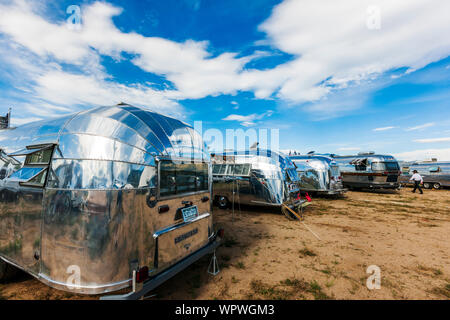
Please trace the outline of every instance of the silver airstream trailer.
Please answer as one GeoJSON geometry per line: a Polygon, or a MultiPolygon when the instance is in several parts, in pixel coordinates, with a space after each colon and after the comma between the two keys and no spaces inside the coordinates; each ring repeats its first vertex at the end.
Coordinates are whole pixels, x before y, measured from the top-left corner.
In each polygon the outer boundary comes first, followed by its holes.
{"type": "MultiPolygon", "coordinates": [[[[279,207],[283,210],[285,205],[294,210],[299,210],[299,206],[304,202],[299,199],[299,179],[293,163],[286,155],[268,150],[259,150],[239,151],[216,154],[211,154],[213,182],[213,198],[215,203],[221,208],[225,208],[229,206],[232,201],[242,204],[279,207]]],[[[282,211],[286,214],[290,215],[290,213],[282,211]]]]}
{"type": "Polygon", "coordinates": [[[438,190],[444,187],[450,187],[450,162],[442,161],[426,161],[422,162],[415,162],[408,164],[402,164],[402,174],[399,180],[402,185],[408,185],[412,184],[409,180],[412,175],[414,170],[417,170],[419,174],[423,177],[423,184],[424,188],[429,189],[434,189],[438,190]]]}
{"type": "Polygon", "coordinates": [[[344,193],[347,191],[343,186],[339,166],[335,160],[325,155],[309,154],[307,155],[298,155],[290,156],[290,159],[295,163],[297,172],[298,173],[300,186],[301,191],[305,191],[319,194],[332,195],[339,195],[344,193]]]}
{"type": "Polygon", "coordinates": [[[4,175],[0,182],[0,264],[8,263],[26,271],[51,287],[76,293],[95,294],[110,292],[136,284],[142,290],[131,293],[124,298],[133,298],[153,288],[217,247],[220,239],[214,231],[211,206],[210,158],[198,133],[181,121],[125,104],[110,107],[100,107],[55,119],[28,124],[18,128],[0,131],[0,143],[2,150],[2,167],[14,168],[13,172],[4,175]]]}
{"type": "Polygon", "coordinates": [[[333,157],[339,165],[341,172],[344,187],[351,189],[360,189],[364,188],[375,189],[397,189],[399,186],[398,178],[400,174],[400,168],[396,159],[390,155],[379,155],[372,152],[368,153],[360,153],[354,156],[335,156],[333,157]]]}

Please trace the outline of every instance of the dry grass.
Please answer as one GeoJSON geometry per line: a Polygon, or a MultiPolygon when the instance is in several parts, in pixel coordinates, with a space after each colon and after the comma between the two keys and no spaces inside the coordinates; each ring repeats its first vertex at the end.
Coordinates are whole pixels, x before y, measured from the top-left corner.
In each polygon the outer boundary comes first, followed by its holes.
{"type": "MultiPolygon", "coordinates": [[[[397,192],[350,192],[343,198],[334,200],[314,197],[313,204],[306,209],[304,222],[319,236],[319,240],[299,222],[287,220],[282,214],[266,210],[252,209],[236,213],[233,222],[229,211],[215,208],[213,214],[216,223],[225,228],[226,239],[217,252],[221,272],[215,277],[208,274],[209,257],[205,257],[156,289],[157,299],[382,299],[450,299],[450,244],[448,237],[450,226],[450,190],[425,191],[425,195],[412,194],[408,188],[397,192]],[[381,290],[368,290],[366,286],[367,268],[372,264],[381,268],[381,290]]],[[[0,286],[0,299],[75,299],[98,298],[67,294],[48,287],[33,278],[23,275],[18,280],[0,286]]]]}

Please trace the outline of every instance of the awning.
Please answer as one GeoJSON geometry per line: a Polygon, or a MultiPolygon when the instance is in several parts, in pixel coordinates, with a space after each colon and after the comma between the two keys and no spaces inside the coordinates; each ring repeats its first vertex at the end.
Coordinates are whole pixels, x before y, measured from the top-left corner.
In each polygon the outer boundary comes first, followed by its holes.
{"type": "Polygon", "coordinates": [[[365,158],[357,158],[359,159],[355,159],[350,162],[350,164],[355,165],[367,165],[367,160],[369,159],[365,158]]]}

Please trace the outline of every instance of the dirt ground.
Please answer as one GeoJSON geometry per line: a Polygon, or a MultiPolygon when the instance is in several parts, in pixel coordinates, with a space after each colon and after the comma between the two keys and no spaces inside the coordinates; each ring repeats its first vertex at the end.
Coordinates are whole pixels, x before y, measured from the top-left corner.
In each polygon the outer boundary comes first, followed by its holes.
{"type": "MultiPolygon", "coordinates": [[[[221,272],[215,277],[206,272],[210,257],[205,257],[156,289],[150,299],[450,299],[450,190],[431,191],[426,190],[424,195],[412,194],[410,188],[399,191],[365,192],[348,192],[344,197],[336,199],[314,197],[312,204],[306,209],[303,222],[289,220],[282,214],[267,210],[241,207],[241,211],[222,210],[214,208],[215,222],[225,228],[225,241],[217,251],[221,272]],[[367,289],[366,282],[370,274],[365,272],[370,265],[379,266],[381,273],[381,289],[372,290],[367,289]]],[[[0,299],[94,299],[99,298],[74,295],[52,289],[27,275],[23,274],[12,282],[0,285],[0,299]]]]}

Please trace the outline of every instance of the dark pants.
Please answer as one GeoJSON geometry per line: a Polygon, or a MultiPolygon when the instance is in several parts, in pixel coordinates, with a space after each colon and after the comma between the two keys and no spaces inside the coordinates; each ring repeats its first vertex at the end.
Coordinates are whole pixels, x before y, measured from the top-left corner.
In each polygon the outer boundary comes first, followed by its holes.
{"type": "Polygon", "coordinates": [[[412,192],[415,193],[416,189],[418,189],[422,195],[423,193],[423,192],[420,186],[420,181],[414,181],[414,188],[412,192]]]}

